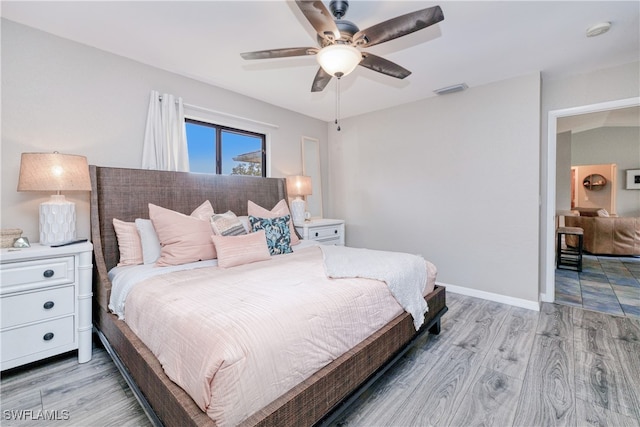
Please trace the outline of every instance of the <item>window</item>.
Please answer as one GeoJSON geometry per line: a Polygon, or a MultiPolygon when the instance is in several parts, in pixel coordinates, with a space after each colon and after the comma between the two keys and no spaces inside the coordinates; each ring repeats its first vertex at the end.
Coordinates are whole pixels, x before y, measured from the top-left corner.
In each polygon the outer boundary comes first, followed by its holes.
{"type": "Polygon", "coordinates": [[[234,175],[266,176],[266,152],[265,135],[256,133],[189,119],[185,119],[190,171],[192,172],[234,175]]]}

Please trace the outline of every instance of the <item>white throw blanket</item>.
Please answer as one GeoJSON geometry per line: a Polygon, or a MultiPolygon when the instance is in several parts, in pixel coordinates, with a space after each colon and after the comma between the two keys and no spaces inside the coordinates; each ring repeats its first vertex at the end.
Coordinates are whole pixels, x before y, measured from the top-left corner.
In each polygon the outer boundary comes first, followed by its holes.
{"type": "Polygon", "coordinates": [[[424,314],[429,310],[423,295],[427,280],[427,270],[426,261],[421,256],[404,253],[345,247],[322,245],[325,271],[329,278],[348,278],[357,277],[378,280],[386,283],[391,293],[404,310],[412,315],[416,331],[424,324],[424,314]]]}

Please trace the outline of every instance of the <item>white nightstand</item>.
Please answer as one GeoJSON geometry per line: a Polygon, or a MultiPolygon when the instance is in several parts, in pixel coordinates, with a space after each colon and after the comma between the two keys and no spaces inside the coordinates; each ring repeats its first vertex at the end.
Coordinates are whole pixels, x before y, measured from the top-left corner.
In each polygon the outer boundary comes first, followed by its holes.
{"type": "Polygon", "coordinates": [[[0,249],[0,307],[1,311],[0,338],[2,344],[0,352],[0,370],[8,369],[78,348],[78,363],[91,361],[92,352],[92,244],[86,242],[55,248],[33,243],[30,248],[16,249],[0,249]]]}
{"type": "Polygon", "coordinates": [[[331,245],[345,245],[345,220],[329,219],[313,219],[296,225],[294,226],[303,239],[308,240],[314,240],[319,242],[319,243],[331,245]]]}

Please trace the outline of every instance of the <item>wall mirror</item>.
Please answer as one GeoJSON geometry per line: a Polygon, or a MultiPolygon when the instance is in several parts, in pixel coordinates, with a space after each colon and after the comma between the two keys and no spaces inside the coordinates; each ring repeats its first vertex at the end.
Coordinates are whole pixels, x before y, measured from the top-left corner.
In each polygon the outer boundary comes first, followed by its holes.
{"type": "Polygon", "coordinates": [[[303,136],[301,142],[302,159],[303,169],[303,175],[310,176],[312,185],[312,195],[307,196],[307,211],[311,213],[311,218],[322,218],[323,214],[322,207],[322,188],[321,184],[322,178],[320,162],[319,140],[312,138],[303,136]]]}

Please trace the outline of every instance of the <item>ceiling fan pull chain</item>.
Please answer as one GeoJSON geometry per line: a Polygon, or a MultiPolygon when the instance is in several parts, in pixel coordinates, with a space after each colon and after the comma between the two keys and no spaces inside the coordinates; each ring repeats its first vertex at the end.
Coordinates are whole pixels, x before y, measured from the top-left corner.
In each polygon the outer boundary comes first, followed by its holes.
{"type": "Polygon", "coordinates": [[[337,78],[336,85],[337,85],[336,92],[336,116],[335,123],[337,126],[337,131],[341,131],[340,124],[339,126],[340,110],[340,77],[342,77],[336,74],[337,78]]]}

